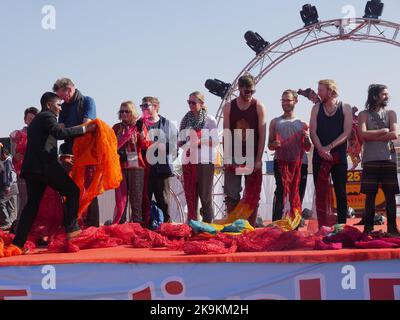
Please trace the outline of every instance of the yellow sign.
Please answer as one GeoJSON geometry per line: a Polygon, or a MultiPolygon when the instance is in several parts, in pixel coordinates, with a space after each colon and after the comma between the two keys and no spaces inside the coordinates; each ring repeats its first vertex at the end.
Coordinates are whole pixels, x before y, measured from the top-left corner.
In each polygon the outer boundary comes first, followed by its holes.
{"type": "MultiPolygon", "coordinates": [[[[365,194],[360,193],[362,172],[361,170],[351,170],[353,171],[348,171],[346,189],[348,206],[353,208],[356,211],[364,211],[365,205],[365,194]]],[[[377,210],[385,208],[385,201],[384,194],[381,188],[379,186],[375,204],[377,210]]],[[[332,184],[333,204],[333,209],[337,209],[337,203],[336,198],[332,184]]]]}

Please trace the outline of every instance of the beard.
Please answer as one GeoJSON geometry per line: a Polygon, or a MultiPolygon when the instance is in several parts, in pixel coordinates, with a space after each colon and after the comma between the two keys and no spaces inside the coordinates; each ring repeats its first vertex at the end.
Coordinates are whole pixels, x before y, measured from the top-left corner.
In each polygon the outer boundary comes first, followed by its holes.
{"type": "Polygon", "coordinates": [[[385,107],[387,106],[389,101],[387,100],[383,100],[380,104],[380,106],[385,107]]]}

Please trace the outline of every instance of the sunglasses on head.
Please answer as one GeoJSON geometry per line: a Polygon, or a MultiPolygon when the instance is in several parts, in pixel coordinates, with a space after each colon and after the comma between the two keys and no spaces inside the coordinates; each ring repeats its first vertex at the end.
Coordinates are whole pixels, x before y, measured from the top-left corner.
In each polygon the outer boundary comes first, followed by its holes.
{"type": "Polygon", "coordinates": [[[257,91],[255,90],[246,89],[242,92],[244,92],[244,94],[253,94],[257,91]]]}
{"type": "Polygon", "coordinates": [[[188,100],[187,100],[187,103],[190,105],[195,105],[199,102],[188,100]]]}
{"type": "Polygon", "coordinates": [[[127,113],[128,114],[132,112],[129,110],[120,110],[119,112],[120,114],[127,113]]]}

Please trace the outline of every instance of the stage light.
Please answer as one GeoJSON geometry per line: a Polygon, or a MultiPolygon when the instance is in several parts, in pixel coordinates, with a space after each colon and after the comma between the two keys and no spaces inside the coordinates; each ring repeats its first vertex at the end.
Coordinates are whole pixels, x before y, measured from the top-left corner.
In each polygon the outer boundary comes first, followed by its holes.
{"type": "Polygon", "coordinates": [[[384,2],[383,4],[380,0],[370,0],[372,1],[368,1],[365,8],[365,13],[364,18],[375,19],[379,19],[379,18],[382,14],[384,6],[384,2]]]}
{"type": "Polygon", "coordinates": [[[300,10],[300,15],[306,27],[314,24],[319,23],[319,18],[318,13],[316,7],[311,5],[312,4],[305,4],[307,5],[303,5],[301,12],[300,10]]]}
{"type": "Polygon", "coordinates": [[[244,36],[246,43],[252,50],[256,52],[257,55],[261,52],[268,46],[270,45],[270,43],[264,40],[259,34],[252,31],[247,31],[244,36]]]}
{"type": "Polygon", "coordinates": [[[213,79],[209,79],[205,82],[205,86],[209,91],[211,93],[222,98],[224,98],[227,92],[231,85],[232,84],[226,83],[225,83],[217,79],[211,80],[213,79]]]}

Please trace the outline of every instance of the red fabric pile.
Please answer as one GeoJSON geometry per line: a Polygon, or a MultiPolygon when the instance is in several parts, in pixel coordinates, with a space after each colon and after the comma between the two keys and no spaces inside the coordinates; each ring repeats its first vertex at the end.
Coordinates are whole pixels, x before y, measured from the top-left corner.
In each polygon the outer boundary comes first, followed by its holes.
{"type": "Polygon", "coordinates": [[[192,235],[192,230],[190,226],[186,224],[175,224],[165,223],[160,226],[160,227],[158,231],[160,234],[172,240],[173,239],[188,238],[192,235]]]}
{"type": "Polygon", "coordinates": [[[131,244],[133,235],[137,233],[139,233],[143,230],[142,226],[138,223],[127,223],[125,224],[114,224],[109,226],[105,226],[104,229],[107,234],[111,237],[121,239],[123,244],[127,245],[131,244]]]}
{"type": "Polygon", "coordinates": [[[328,250],[344,248],[374,249],[381,248],[396,248],[400,247],[400,238],[392,238],[383,233],[377,232],[370,235],[365,234],[355,227],[351,226],[345,225],[343,229],[335,234],[329,235],[323,238],[322,241],[316,241],[314,249],[317,250],[328,250]]]}
{"type": "Polygon", "coordinates": [[[67,239],[66,233],[59,233],[51,237],[50,243],[48,247],[49,252],[77,252],[81,249],[87,249],[100,248],[113,247],[118,246],[124,244],[122,239],[110,237],[105,231],[105,227],[98,228],[90,227],[82,231],[82,232],[79,236],[69,241],[67,239]]]}
{"type": "Polygon", "coordinates": [[[184,253],[188,255],[204,254],[223,254],[232,253],[236,252],[237,248],[236,242],[233,240],[231,247],[222,241],[215,239],[210,239],[205,241],[189,241],[184,244],[183,249],[184,253]]]}
{"type": "Polygon", "coordinates": [[[356,227],[345,225],[343,229],[339,232],[335,234],[329,235],[323,238],[323,242],[327,244],[332,243],[342,243],[343,248],[354,248],[357,241],[363,241],[367,240],[365,234],[364,234],[358,229],[356,227]]]}
{"type": "MultiPolygon", "coordinates": [[[[8,257],[18,254],[14,252],[13,248],[14,247],[9,245],[11,245],[14,238],[14,234],[6,233],[0,229],[0,258],[3,257],[8,257]]],[[[24,249],[28,251],[33,251],[36,247],[36,246],[33,242],[29,241],[28,240],[25,244],[24,249]]],[[[20,254],[22,253],[17,253],[20,254]]]]}

